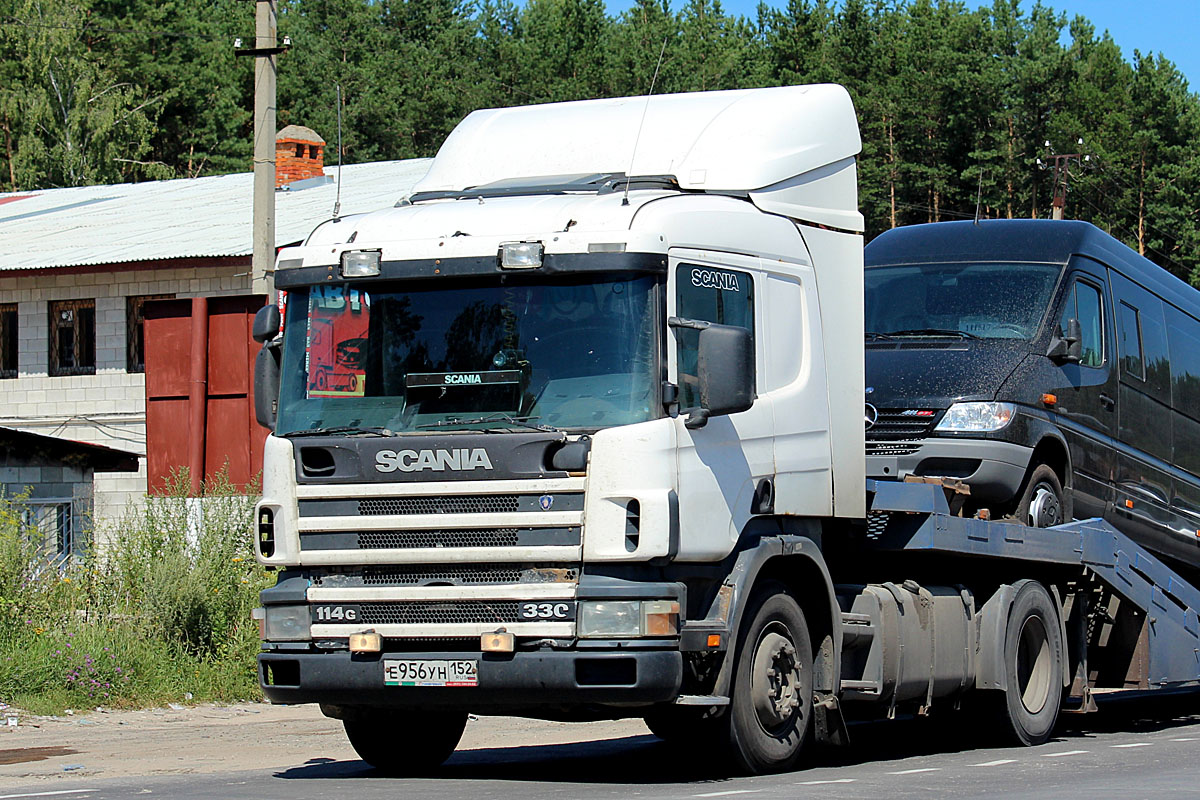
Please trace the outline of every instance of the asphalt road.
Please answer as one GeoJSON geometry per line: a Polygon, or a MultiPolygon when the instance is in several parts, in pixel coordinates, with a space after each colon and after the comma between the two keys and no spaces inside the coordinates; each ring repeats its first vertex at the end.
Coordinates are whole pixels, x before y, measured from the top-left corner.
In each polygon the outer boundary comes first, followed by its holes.
{"type": "Polygon", "coordinates": [[[501,747],[460,752],[428,777],[405,779],[384,777],[357,761],[316,758],[303,763],[226,774],[184,775],[81,781],[77,784],[0,786],[0,800],[42,797],[89,800],[144,797],[292,800],[337,797],[371,800],[378,798],[486,799],[639,798],[666,800],[747,796],[747,800],[805,797],[839,798],[926,797],[1021,798],[1194,797],[1200,794],[1200,702],[1171,700],[1108,705],[1101,714],[1071,718],[1051,743],[1035,748],[979,746],[974,727],[915,720],[853,725],[851,748],[817,751],[806,769],[784,775],[733,778],[687,752],[676,750],[647,735],[555,745],[501,747]]]}

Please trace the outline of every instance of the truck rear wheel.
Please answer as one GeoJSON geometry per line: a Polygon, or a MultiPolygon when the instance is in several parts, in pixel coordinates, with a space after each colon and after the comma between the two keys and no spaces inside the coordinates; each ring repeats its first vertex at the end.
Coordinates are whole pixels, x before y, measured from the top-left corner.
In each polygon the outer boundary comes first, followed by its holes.
{"type": "Polygon", "coordinates": [[[1008,737],[1023,745],[1038,745],[1048,740],[1053,732],[1061,706],[1064,647],[1057,609],[1049,593],[1042,584],[1032,580],[1022,582],[1010,607],[1006,627],[1004,656],[1006,670],[1005,715],[1008,737]]]}
{"type": "Polygon", "coordinates": [[[776,772],[795,768],[812,723],[813,661],[811,641],[803,611],[780,582],[766,582],[756,589],[747,610],[747,621],[739,635],[730,708],[726,718],[732,754],[738,766],[750,773],[776,772]]]}
{"type": "Polygon", "coordinates": [[[443,763],[454,751],[464,731],[467,719],[467,712],[393,711],[347,719],[342,722],[349,741],[362,760],[376,769],[389,774],[402,775],[419,774],[427,772],[443,763]]]}

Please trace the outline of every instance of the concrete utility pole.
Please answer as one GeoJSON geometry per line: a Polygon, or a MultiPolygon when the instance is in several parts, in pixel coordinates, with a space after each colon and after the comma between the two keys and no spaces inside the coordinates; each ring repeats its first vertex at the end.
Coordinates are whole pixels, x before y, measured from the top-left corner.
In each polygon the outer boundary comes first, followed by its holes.
{"type": "Polygon", "coordinates": [[[252,293],[265,294],[274,302],[273,272],[275,257],[275,159],[277,55],[287,48],[277,46],[277,0],[256,0],[256,27],[254,48],[237,50],[237,55],[255,56],[254,85],[254,152],[252,293]]]}

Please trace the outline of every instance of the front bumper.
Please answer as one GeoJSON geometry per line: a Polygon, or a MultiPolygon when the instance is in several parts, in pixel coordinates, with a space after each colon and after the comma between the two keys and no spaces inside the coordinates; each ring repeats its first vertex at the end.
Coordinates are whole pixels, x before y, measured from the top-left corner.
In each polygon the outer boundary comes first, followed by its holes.
{"type": "Polygon", "coordinates": [[[674,650],[639,651],[624,649],[614,651],[518,652],[510,654],[418,653],[351,654],[346,651],[314,652],[279,651],[263,652],[258,655],[259,682],[269,701],[282,704],[315,703],[385,707],[417,706],[474,710],[501,708],[563,708],[581,705],[634,706],[670,701],[678,695],[683,675],[682,655],[674,650]],[[390,658],[457,659],[478,658],[478,687],[397,687],[384,685],[383,660],[390,658]]]}
{"type": "Polygon", "coordinates": [[[925,477],[946,477],[960,479],[971,488],[972,499],[978,503],[1004,503],[1013,499],[1021,487],[1029,464],[1033,448],[995,439],[949,438],[932,437],[924,440],[916,452],[905,455],[868,455],[866,461],[868,478],[900,480],[909,475],[925,477]]]}

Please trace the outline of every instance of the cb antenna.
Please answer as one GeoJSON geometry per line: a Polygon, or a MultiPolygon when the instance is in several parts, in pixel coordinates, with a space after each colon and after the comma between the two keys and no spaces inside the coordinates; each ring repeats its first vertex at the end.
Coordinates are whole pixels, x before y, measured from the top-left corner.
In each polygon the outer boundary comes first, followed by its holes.
{"type": "Polygon", "coordinates": [[[629,192],[636,151],[644,123],[645,118],[665,51],[668,35],[664,35],[663,41],[644,106],[642,116],[631,153],[630,167],[626,175],[625,190],[622,203],[626,207],[629,203],[629,192]]]}
{"type": "Polygon", "coordinates": [[[340,83],[335,84],[337,96],[337,144],[338,166],[337,184],[335,196],[335,202],[333,210],[333,221],[338,222],[340,213],[340,190],[342,182],[342,97],[340,83]]]}
{"type": "Polygon", "coordinates": [[[974,224],[978,225],[980,221],[981,211],[982,184],[983,172],[983,166],[981,162],[979,169],[979,176],[976,207],[975,211],[974,224]]]}

